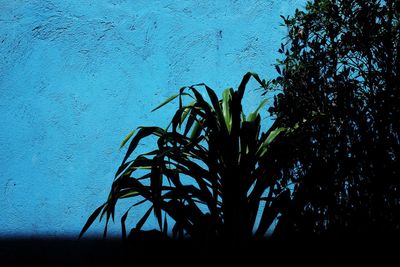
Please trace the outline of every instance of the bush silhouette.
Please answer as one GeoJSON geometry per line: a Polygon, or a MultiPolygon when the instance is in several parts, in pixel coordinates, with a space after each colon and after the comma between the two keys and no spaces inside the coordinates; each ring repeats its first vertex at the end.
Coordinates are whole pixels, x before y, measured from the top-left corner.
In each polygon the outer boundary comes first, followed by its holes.
{"type": "Polygon", "coordinates": [[[308,3],[305,11],[296,10],[294,17],[283,18],[289,32],[287,40],[278,51],[284,56],[276,66],[279,76],[272,82],[280,92],[275,98],[275,105],[269,110],[284,125],[290,125],[317,112],[325,115],[304,126],[297,136],[291,140],[294,160],[293,165],[282,169],[281,180],[289,177],[296,186],[292,193],[292,202],[281,216],[275,232],[276,237],[292,237],[298,235],[341,236],[369,234],[383,235],[397,233],[400,226],[400,166],[399,162],[400,150],[399,128],[400,108],[400,1],[352,0],[318,0],[308,3]]]}

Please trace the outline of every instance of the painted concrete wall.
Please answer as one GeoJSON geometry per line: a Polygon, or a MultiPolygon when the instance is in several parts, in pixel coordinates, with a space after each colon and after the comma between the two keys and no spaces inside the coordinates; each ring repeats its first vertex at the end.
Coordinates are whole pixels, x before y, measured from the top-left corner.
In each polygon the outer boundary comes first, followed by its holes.
{"type": "MultiPolygon", "coordinates": [[[[237,86],[245,72],[252,69],[267,79],[274,75],[272,64],[277,56],[276,50],[285,34],[279,15],[292,14],[295,8],[304,6],[305,0],[220,0],[214,1],[192,0],[75,0],[0,0],[0,236],[76,236],[92,211],[105,200],[116,169],[125,152],[118,150],[120,142],[129,131],[139,125],[166,124],[168,116],[172,115],[173,105],[160,112],[148,113],[151,109],[182,86],[204,81],[220,92],[227,86],[237,86]]],[[[256,105],[261,94],[252,90],[247,101],[249,107],[256,105]]],[[[103,229],[98,223],[89,233],[96,235],[103,229]]],[[[119,234],[119,220],[111,229],[112,233],[119,234]]]]}

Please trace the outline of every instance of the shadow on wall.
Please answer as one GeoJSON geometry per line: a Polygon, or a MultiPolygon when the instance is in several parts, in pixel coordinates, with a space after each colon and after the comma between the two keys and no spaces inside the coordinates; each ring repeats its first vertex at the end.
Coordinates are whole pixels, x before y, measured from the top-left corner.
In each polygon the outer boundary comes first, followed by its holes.
{"type": "Polygon", "coordinates": [[[199,243],[168,241],[158,241],[134,243],[124,243],[120,240],[84,240],[86,241],[39,239],[0,240],[0,252],[1,266],[113,266],[126,266],[144,264],[152,266],[156,264],[161,264],[167,266],[189,266],[194,264],[201,266],[236,264],[240,263],[246,266],[274,265],[279,266],[299,266],[303,264],[321,266],[339,266],[343,264],[357,264],[370,263],[376,261],[383,265],[388,266],[396,262],[399,248],[397,237],[383,238],[376,238],[364,237],[360,239],[343,239],[339,241],[316,239],[294,240],[279,242],[265,240],[251,243],[246,246],[233,247],[228,243],[199,244],[199,243]]]}

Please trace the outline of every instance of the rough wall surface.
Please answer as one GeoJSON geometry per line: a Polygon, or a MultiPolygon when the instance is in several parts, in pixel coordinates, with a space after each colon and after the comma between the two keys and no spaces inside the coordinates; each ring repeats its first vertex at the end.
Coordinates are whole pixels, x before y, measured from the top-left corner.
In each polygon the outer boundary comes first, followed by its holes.
{"type": "MultiPolygon", "coordinates": [[[[219,92],[228,86],[237,86],[243,74],[251,69],[266,79],[274,74],[272,64],[277,56],[276,51],[285,34],[279,15],[287,15],[304,6],[305,0],[222,0],[214,1],[192,0],[82,0],[76,1],[54,0],[0,0],[0,210],[0,236],[76,236],[91,212],[105,200],[115,171],[125,152],[117,150],[122,139],[135,126],[158,124],[165,125],[175,106],[171,105],[161,112],[149,113],[151,109],[182,86],[205,81],[219,92]]],[[[252,92],[247,99],[249,106],[259,103],[260,93],[252,92]]],[[[103,225],[97,224],[89,233],[98,234],[103,225]]],[[[112,233],[119,234],[119,220],[111,229],[112,233]]]]}

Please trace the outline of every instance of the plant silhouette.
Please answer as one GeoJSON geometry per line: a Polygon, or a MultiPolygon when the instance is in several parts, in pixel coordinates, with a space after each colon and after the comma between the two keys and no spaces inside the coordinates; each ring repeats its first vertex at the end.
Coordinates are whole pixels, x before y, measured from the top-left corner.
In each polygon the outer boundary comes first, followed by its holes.
{"type": "Polygon", "coordinates": [[[279,75],[272,83],[282,92],[275,97],[275,105],[269,110],[284,125],[290,125],[316,112],[326,115],[304,126],[292,140],[293,165],[282,169],[281,179],[288,177],[296,184],[290,204],[282,214],[274,235],[280,238],[309,235],[336,237],[370,235],[383,236],[398,233],[400,225],[400,141],[399,137],[400,97],[400,1],[356,0],[319,0],[308,3],[305,11],[296,10],[294,17],[283,18],[289,32],[287,40],[279,50],[283,57],[276,66],[279,75]]]}
{"type": "MultiPolygon", "coordinates": [[[[142,227],[152,213],[158,221],[160,235],[167,236],[169,232],[168,225],[172,223],[171,232],[173,238],[180,239],[189,238],[193,240],[221,240],[239,243],[258,238],[262,238],[277,216],[282,203],[287,202],[290,195],[286,187],[277,186],[276,173],[278,165],[274,158],[274,145],[281,136],[290,135],[299,126],[282,128],[276,123],[265,133],[261,133],[261,119],[259,111],[266,103],[265,99],[255,111],[247,116],[242,111],[242,101],[248,81],[252,77],[265,89],[269,85],[256,74],[247,72],[237,90],[231,88],[224,90],[222,99],[218,99],[214,91],[205,84],[200,84],[180,89],[179,94],[172,96],[154,110],[159,109],[174,99],[179,98],[179,106],[167,129],[156,127],[140,127],[127,136],[121,146],[130,141],[126,154],[117,172],[107,201],[94,212],[83,229],[81,235],[87,230],[97,216],[106,216],[105,235],[110,217],[114,217],[115,206],[118,200],[124,198],[135,198],[139,200],[132,207],[148,202],[152,204],[129,235],[133,238],[143,238],[142,227]],[[137,156],[134,160],[129,159],[141,140],[150,136],[156,137],[158,149],[137,156]],[[260,223],[256,223],[259,207],[264,207],[260,223]],[[199,91],[201,86],[209,98],[205,99],[199,91]]],[[[129,209],[121,218],[123,237],[126,237],[125,221],[128,215],[129,209]]],[[[156,240],[158,235],[152,231],[152,235],[156,240]]]]}

